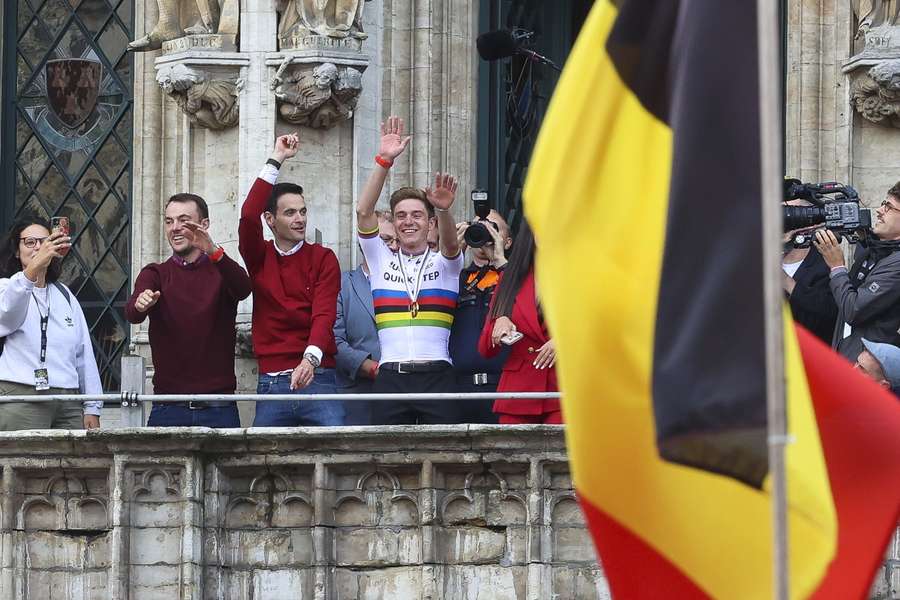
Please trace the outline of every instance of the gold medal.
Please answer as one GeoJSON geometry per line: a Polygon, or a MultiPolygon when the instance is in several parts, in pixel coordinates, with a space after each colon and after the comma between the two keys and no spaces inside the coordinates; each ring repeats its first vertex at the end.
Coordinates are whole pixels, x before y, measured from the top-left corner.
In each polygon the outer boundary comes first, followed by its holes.
{"type": "Polygon", "coordinates": [[[412,318],[416,318],[418,314],[419,310],[419,306],[417,301],[413,301],[410,305],[410,310],[411,316],[412,318]]]}

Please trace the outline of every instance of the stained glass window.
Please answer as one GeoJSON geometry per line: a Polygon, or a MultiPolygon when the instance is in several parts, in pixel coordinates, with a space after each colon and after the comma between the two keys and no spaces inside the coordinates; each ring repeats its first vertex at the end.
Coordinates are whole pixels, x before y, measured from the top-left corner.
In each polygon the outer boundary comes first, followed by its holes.
{"type": "Polygon", "coordinates": [[[133,0],[6,0],[4,5],[3,170],[6,194],[2,214],[5,228],[26,212],[46,217],[68,215],[73,233],[73,249],[65,259],[62,280],[74,291],[84,311],[91,333],[105,391],[119,390],[119,359],[128,346],[128,328],[122,314],[129,281],[130,241],[132,56],[125,51],[132,29],[133,0]]]}

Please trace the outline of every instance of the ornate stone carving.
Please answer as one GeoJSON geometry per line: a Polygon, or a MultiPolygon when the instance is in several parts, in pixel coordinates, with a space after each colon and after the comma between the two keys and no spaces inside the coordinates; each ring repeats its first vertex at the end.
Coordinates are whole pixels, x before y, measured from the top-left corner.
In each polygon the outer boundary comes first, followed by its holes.
{"type": "Polygon", "coordinates": [[[48,478],[42,495],[28,497],[22,504],[18,517],[18,527],[26,529],[57,530],[99,530],[108,528],[107,489],[95,490],[101,493],[94,493],[89,488],[85,479],[58,473],[48,478]]]}
{"type": "Polygon", "coordinates": [[[866,75],[854,81],[851,86],[851,102],[858,112],[866,119],[874,123],[900,127],[900,60],[883,61],[870,69],[866,75]]]}
{"type": "Polygon", "coordinates": [[[214,130],[224,129],[236,125],[239,119],[239,108],[238,95],[242,86],[241,79],[236,82],[220,79],[214,79],[204,72],[179,63],[161,67],[157,73],[157,82],[166,94],[173,98],[183,112],[187,114],[192,122],[202,127],[214,130]]]}
{"type": "Polygon", "coordinates": [[[316,65],[296,65],[285,75],[291,60],[289,56],[282,64],[271,83],[278,105],[279,115],[287,122],[298,125],[305,125],[313,128],[328,129],[340,122],[351,118],[362,89],[362,74],[360,70],[350,66],[339,67],[333,63],[327,62],[316,65]]]}
{"type": "Polygon", "coordinates": [[[870,30],[877,29],[886,26],[892,26],[896,25],[900,14],[900,1],[896,0],[853,0],[853,6],[854,12],[858,20],[857,38],[865,37],[870,30]]]}
{"type": "Polygon", "coordinates": [[[314,36],[320,36],[337,39],[351,38],[357,40],[365,39],[367,35],[362,28],[363,0],[279,0],[276,9],[280,15],[278,31],[279,45],[281,49],[300,47],[302,39],[314,36]]]}
{"type": "Polygon", "coordinates": [[[157,0],[159,15],[158,21],[149,33],[129,43],[128,49],[132,51],[146,51],[160,49],[167,42],[187,37],[186,46],[168,49],[174,51],[192,48],[234,50],[238,25],[238,17],[239,13],[238,0],[223,0],[221,7],[218,0],[157,0]]]}

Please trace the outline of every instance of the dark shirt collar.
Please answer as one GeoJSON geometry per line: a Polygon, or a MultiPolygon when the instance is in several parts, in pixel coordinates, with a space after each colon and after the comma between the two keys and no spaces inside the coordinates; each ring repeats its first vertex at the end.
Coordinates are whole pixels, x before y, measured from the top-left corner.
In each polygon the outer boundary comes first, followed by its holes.
{"type": "Polygon", "coordinates": [[[177,265],[183,268],[192,269],[197,267],[210,260],[206,253],[201,253],[198,259],[192,263],[186,261],[180,256],[176,254],[173,254],[170,260],[171,260],[177,265]]]}

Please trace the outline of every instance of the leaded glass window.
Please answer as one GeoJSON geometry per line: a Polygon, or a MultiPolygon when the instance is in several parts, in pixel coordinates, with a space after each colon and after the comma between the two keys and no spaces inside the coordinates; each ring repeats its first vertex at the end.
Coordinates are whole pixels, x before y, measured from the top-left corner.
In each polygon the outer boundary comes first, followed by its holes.
{"type": "Polygon", "coordinates": [[[62,280],[73,289],[83,309],[91,332],[104,390],[119,390],[119,359],[128,344],[128,328],[122,314],[129,283],[132,112],[132,56],[125,50],[132,31],[133,0],[4,0],[4,56],[2,169],[5,183],[2,216],[5,229],[26,211],[43,216],[68,215],[73,235],[73,249],[65,259],[62,280]]]}

